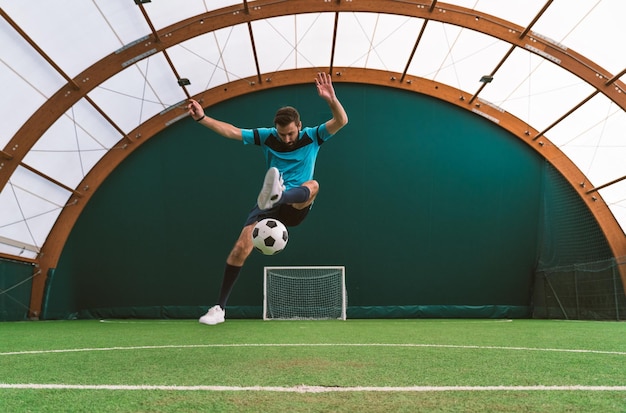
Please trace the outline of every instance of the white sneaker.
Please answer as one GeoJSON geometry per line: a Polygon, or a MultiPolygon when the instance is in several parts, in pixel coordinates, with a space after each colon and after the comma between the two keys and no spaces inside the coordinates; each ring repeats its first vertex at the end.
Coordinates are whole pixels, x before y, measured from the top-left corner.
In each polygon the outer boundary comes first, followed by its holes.
{"type": "Polygon", "coordinates": [[[218,305],[211,307],[206,314],[199,318],[199,322],[203,324],[210,325],[214,325],[225,322],[225,311],[218,305]]]}
{"type": "Polygon", "coordinates": [[[263,185],[257,199],[257,204],[261,210],[269,210],[279,202],[285,188],[283,185],[283,180],[277,168],[271,167],[266,173],[263,185]]]}

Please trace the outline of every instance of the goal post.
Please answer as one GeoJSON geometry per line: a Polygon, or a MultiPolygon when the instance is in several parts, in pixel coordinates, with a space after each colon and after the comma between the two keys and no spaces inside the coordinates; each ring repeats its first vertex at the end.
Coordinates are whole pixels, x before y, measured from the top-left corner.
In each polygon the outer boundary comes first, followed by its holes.
{"type": "Polygon", "coordinates": [[[265,267],[263,287],[264,292],[263,307],[263,320],[314,320],[335,319],[346,320],[347,294],[345,280],[345,266],[289,266],[287,267],[265,267]]]}

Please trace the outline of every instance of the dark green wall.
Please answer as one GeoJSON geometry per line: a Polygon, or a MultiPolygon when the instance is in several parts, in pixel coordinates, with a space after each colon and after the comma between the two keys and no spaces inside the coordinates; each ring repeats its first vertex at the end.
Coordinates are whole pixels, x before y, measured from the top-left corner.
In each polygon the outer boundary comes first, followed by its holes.
{"type": "MultiPolygon", "coordinates": [[[[321,148],[315,173],[322,190],[304,225],[291,229],[288,249],[273,258],[252,254],[230,299],[231,313],[237,315],[237,308],[259,308],[262,303],[262,268],[266,265],[346,265],[349,302],[353,316],[383,315],[406,316],[432,315],[473,316],[472,309],[493,307],[515,309],[508,315],[524,315],[530,301],[533,273],[537,260],[545,161],[521,142],[488,120],[429,97],[393,89],[342,83],[335,86],[350,118],[350,123],[321,148]]],[[[112,173],[87,206],[69,237],[55,274],[47,310],[51,317],[65,317],[70,313],[116,316],[196,316],[215,302],[220,284],[224,261],[260,188],[265,167],[260,149],[222,138],[186,118],[147,142],[112,173]]],[[[207,109],[209,115],[243,127],[270,126],[276,107],[288,104],[299,108],[306,126],[326,121],[330,112],[311,84],[251,94],[207,109]]]]}

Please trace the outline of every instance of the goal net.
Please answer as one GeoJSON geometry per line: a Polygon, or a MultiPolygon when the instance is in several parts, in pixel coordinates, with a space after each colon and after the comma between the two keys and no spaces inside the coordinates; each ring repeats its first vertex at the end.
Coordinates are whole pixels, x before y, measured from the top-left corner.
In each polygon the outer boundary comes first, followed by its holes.
{"type": "Polygon", "coordinates": [[[299,320],[346,319],[347,297],[345,282],[345,268],[341,266],[314,266],[304,267],[264,267],[264,293],[263,320],[299,320]]]}

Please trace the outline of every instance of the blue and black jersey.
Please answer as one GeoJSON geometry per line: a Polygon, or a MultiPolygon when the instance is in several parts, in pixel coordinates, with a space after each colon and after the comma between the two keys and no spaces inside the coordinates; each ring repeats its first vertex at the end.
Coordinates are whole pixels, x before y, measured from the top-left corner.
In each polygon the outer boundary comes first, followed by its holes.
{"type": "Polygon", "coordinates": [[[282,142],[278,136],[276,128],[268,128],[246,129],[242,130],[243,144],[253,144],[261,147],[264,153],[267,168],[276,167],[282,174],[286,191],[299,186],[303,183],[313,179],[315,164],[318,152],[321,145],[333,136],[327,130],[325,124],[314,127],[305,127],[300,131],[298,141],[291,147],[282,142]]]}

